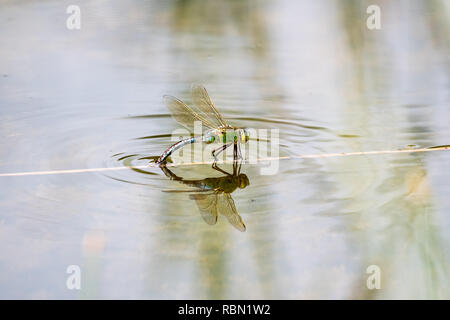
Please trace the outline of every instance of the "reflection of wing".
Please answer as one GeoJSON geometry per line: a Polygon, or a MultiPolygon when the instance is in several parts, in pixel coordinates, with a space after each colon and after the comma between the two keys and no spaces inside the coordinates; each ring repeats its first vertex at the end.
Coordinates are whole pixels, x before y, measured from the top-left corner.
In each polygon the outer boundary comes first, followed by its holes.
{"type": "Polygon", "coordinates": [[[220,195],[219,196],[217,206],[220,213],[225,216],[228,220],[234,227],[240,231],[244,232],[246,229],[246,227],[237,211],[233,200],[230,194],[228,193],[224,193],[220,195]]]}
{"type": "Polygon", "coordinates": [[[171,113],[173,117],[176,121],[190,130],[193,130],[194,126],[194,121],[201,121],[204,126],[211,128],[217,128],[211,121],[200,115],[180,100],[176,98],[171,96],[166,95],[162,98],[164,103],[171,113]]]}
{"type": "Polygon", "coordinates": [[[216,224],[217,220],[217,207],[218,193],[207,193],[209,194],[201,193],[190,194],[189,198],[195,200],[195,201],[200,211],[201,215],[203,219],[207,224],[212,225],[216,224]]]}
{"type": "Polygon", "coordinates": [[[227,126],[225,121],[213,103],[204,87],[198,84],[194,84],[192,87],[192,96],[194,104],[198,109],[200,111],[199,114],[207,119],[217,127],[225,127],[227,126]]]}

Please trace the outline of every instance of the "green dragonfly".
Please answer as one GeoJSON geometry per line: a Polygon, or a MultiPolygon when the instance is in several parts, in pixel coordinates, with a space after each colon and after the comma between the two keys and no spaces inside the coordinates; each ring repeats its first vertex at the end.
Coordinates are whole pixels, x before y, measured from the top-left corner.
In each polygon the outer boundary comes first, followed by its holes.
{"type": "Polygon", "coordinates": [[[192,97],[195,106],[190,107],[180,100],[174,97],[166,95],[163,98],[164,103],[171,113],[174,119],[189,130],[193,131],[194,121],[200,121],[203,127],[209,129],[200,136],[188,138],[180,141],[176,143],[163,152],[161,156],[157,159],[156,164],[164,164],[169,156],[178,149],[190,144],[200,142],[208,144],[220,141],[223,145],[211,152],[216,162],[218,155],[232,145],[234,146],[234,157],[242,158],[240,146],[248,142],[250,138],[248,130],[243,128],[239,128],[228,125],[215,106],[209,96],[206,90],[202,85],[194,84],[192,87],[192,97]]]}
{"type": "Polygon", "coordinates": [[[224,176],[207,178],[199,180],[188,180],[178,176],[165,166],[160,166],[161,170],[172,180],[197,188],[193,190],[165,190],[165,192],[186,192],[190,193],[189,198],[195,201],[197,206],[204,221],[210,225],[215,225],[218,218],[218,214],[225,216],[229,222],[237,229],[242,232],[246,231],[246,227],[241,217],[238,213],[231,195],[237,188],[243,189],[249,185],[249,180],[247,176],[240,172],[241,164],[237,162],[233,162],[233,173],[231,174],[220,168],[216,164],[212,165],[214,169],[224,174],[224,176]]]}

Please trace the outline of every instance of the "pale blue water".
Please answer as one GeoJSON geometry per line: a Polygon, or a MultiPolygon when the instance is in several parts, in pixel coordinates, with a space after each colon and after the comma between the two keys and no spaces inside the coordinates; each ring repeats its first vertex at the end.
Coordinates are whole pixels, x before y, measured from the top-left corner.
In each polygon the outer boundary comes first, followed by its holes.
{"type": "MultiPolygon", "coordinates": [[[[409,146],[424,147],[450,144],[449,53],[449,5],[447,1],[381,1],[382,29],[371,31],[365,27],[366,9],[371,2],[361,1],[219,1],[126,1],[78,1],[82,16],[81,30],[66,30],[66,1],[3,1],[0,7],[0,173],[111,167],[147,163],[139,157],[156,156],[172,143],[170,133],[179,127],[162,104],[162,95],[171,94],[189,102],[189,89],[192,82],[202,82],[221,111],[233,125],[280,130],[280,156],[341,152],[395,150],[409,146]]],[[[242,298],[300,299],[305,298],[449,298],[450,200],[449,151],[287,160],[280,161],[278,173],[270,176],[260,175],[261,164],[242,166],[250,185],[231,194],[247,229],[243,234],[234,228],[221,216],[213,227],[205,223],[189,194],[161,192],[188,188],[168,178],[158,169],[149,169],[150,175],[130,170],[52,175],[0,177],[0,298],[199,298],[203,299],[242,298]],[[68,265],[79,265],[82,271],[81,291],[67,289],[68,265]],[[381,270],[381,290],[368,290],[366,268],[376,264],[381,270]]],[[[208,166],[173,169],[187,180],[220,175],[208,166]]]]}

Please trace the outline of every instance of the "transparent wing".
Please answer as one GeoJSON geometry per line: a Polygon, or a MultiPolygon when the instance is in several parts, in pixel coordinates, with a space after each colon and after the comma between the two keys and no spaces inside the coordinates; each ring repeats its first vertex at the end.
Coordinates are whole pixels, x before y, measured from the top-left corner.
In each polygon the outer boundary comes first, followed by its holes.
{"type": "Polygon", "coordinates": [[[204,126],[211,128],[216,128],[215,124],[211,122],[211,121],[200,115],[195,111],[180,100],[176,98],[171,96],[165,95],[163,98],[163,102],[171,113],[174,119],[179,123],[188,129],[192,131],[194,127],[194,121],[201,121],[204,126]]]}
{"type": "Polygon", "coordinates": [[[197,206],[203,219],[207,224],[212,225],[216,224],[218,215],[217,207],[217,203],[218,197],[217,193],[204,194],[203,192],[198,194],[191,194],[189,198],[195,200],[197,206]]]}
{"type": "Polygon", "coordinates": [[[225,127],[227,126],[226,122],[217,109],[210,98],[205,88],[201,85],[197,84],[192,84],[192,97],[194,104],[197,108],[199,110],[199,114],[206,118],[206,119],[212,123],[217,127],[225,127]]]}
{"type": "Polygon", "coordinates": [[[238,213],[235,206],[233,199],[229,193],[224,193],[221,195],[219,195],[217,205],[220,214],[224,215],[233,226],[240,231],[243,232],[247,229],[242,219],[238,213]]]}

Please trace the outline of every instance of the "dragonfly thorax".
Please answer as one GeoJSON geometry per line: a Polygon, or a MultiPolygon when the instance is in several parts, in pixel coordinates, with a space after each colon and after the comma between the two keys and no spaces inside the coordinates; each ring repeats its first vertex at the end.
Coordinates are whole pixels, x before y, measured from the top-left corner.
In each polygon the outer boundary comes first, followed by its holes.
{"type": "Polygon", "coordinates": [[[204,136],[203,141],[208,144],[213,143],[222,143],[226,144],[231,142],[236,143],[246,143],[249,139],[249,135],[246,129],[236,128],[231,128],[227,129],[219,129],[208,131],[204,136]]]}

